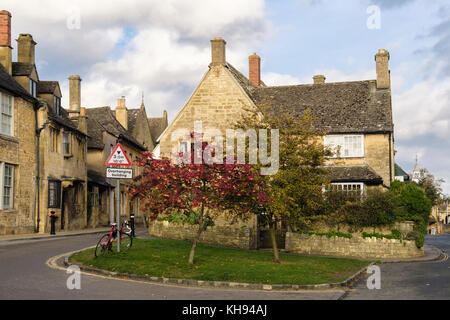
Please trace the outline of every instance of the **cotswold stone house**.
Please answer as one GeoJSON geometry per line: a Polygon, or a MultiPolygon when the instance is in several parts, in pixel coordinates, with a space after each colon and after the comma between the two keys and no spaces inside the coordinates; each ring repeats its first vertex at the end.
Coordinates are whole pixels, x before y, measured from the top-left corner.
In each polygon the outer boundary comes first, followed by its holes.
{"type": "Polygon", "coordinates": [[[295,115],[302,115],[306,109],[310,109],[313,117],[317,119],[315,123],[316,128],[326,132],[323,143],[336,151],[335,156],[327,159],[327,164],[332,170],[332,183],[337,189],[348,190],[363,190],[369,186],[382,186],[389,187],[394,178],[394,144],[391,99],[389,62],[389,53],[382,49],[375,55],[377,80],[326,83],[324,75],[313,76],[314,84],[309,84],[282,86],[266,86],[261,79],[260,66],[260,57],[254,54],[249,57],[249,78],[246,77],[225,60],[225,41],[219,37],[211,41],[212,49],[212,60],[206,73],[185,105],[159,139],[161,156],[168,156],[183,144],[181,140],[173,140],[173,134],[179,129],[187,128],[192,131],[196,120],[202,121],[203,130],[214,128],[220,129],[225,137],[225,130],[230,128],[246,107],[255,108],[269,106],[274,113],[288,112],[295,115]]]}
{"type": "MultiPolygon", "coordinates": [[[[139,109],[127,109],[125,97],[123,97],[118,99],[117,107],[112,111],[110,107],[90,108],[86,110],[88,118],[87,123],[89,139],[87,156],[89,187],[89,201],[88,205],[89,219],[89,226],[105,225],[116,220],[116,180],[105,178],[106,168],[105,162],[119,141],[132,164],[133,176],[139,175],[139,169],[134,162],[143,151],[153,151],[155,139],[152,133],[164,130],[166,126],[161,126],[159,118],[148,118],[143,102],[139,109]]],[[[121,201],[120,216],[129,218],[130,213],[134,213],[136,222],[142,222],[144,216],[143,211],[138,200],[131,201],[126,191],[131,181],[130,179],[120,179],[120,193],[121,201]]],[[[167,115],[165,118],[167,127],[167,115]]]]}
{"type": "Polygon", "coordinates": [[[13,69],[11,39],[11,14],[6,11],[0,11],[0,234],[28,233],[35,231],[35,204],[34,199],[37,189],[35,181],[36,161],[35,133],[36,125],[36,110],[39,105],[37,99],[21,86],[13,75],[13,69]]]}
{"type": "MultiPolygon", "coordinates": [[[[376,80],[327,83],[324,75],[314,75],[312,84],[305,84],[282,86],[266,86],[261,79],[260,57],[254,54],[249,57],[249,74],[248,78],[226,61],[226,43],[221,37],[211,40],[212,59],[207,71],[184,106],[172,122],[159,138],[159,149],[162,157],[169,157],[174,152],[183,152],[190,141],[184,141],[176,133],[186,129],[190,132],[194,131],[194,121],[202,121],[203,132],[209,129],[219,129],[225,137],[225,129],[230,129],[247,109],[257,110],[262,107],[270,106],[272,112],[277,114],[285,112],[300,116],[309,108],[316,119],[315,127],[327,133],[323,140],[323,144],[335,150],[335,155],[327,159],[326,165],[331,169],[331,182],[334,189],[361,192],[370,187],[389,187],[394,178],[394,145],[389,62],[389,53],[381,48],[375,56],[376,66],[376,80]]],[[[166,232],[160,224],[149,231],[157,235],[171,237],[171,232],[166,232]]],[[[225,237],[222,244],[233,245],[232,240],[225,237]]],[[[251,229],[245,237],[253,237],[255,232],[251,229]]],[[[255,228],[256,222],[247,224],[250,229],[255,228]]],[[[246,243],[251,247],[256,243],[250,239],[246,243]]],[[[204,241],[214,242],[214,235],[204,241]]],[[[237,229],[235,235],[241,233],[237,229]]]]}
{"type": "Polygon", "coordinates": [[[87,181],[85,159],[86,155],[86,133],[85,118],[80,105],[79,76],[70,77],[71,97],[71,106],[68,113],[61,105],[61,92],[57,81],[43,81],[39,79],[35,63],[35,42],[30,34],[20,34],[17,40],[17,62],[12,62],[11,29],[11,14],[7,11],[0,11],[0,56],[1,120],[0,185],[2,201],[0,207],[0,234],[34,232],[46,232],[50,231],[49,216],[53,210],[58,217],[57,230],[86,227],[86,185],[87,181]]]}

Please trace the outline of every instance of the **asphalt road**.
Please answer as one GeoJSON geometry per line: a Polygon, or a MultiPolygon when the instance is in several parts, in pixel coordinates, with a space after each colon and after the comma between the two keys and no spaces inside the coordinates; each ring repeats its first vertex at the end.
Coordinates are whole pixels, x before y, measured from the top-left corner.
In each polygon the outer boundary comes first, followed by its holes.
{"type": "Polygon", "coordinates": [[[199,299],[204,300],[263,300],[267,299],[280,300],[291,300],[332,299],[340,295],[343,291],[328,291],[280,292],[268,292],[252,290],[208,289],[172,286],[132,281],[109,279],[104,277],[81,274],[81,289],[68,290],[67,285],[67,280],[71,275],[62,270],[50,268],[45,262],[50,258],[68,252],[95,245],[100,235],[96,234],[45,240],[22,242],[0,243],[0,299],[64,299],[68,300],[87,299],[112,299],[123,300],[130,299],[137,300],[144,299],[155,300],[159,299],[178,300],[182,299],[193,300],[199,299]]]}
{"type": "MultiPolygon", "coordinates": [[[[355,300],[363,299],[368,300],[425,300],[450,299],[450,260],[445,261],[437,262],[405,263],[387,264],[380,265],[381,275],[381,288],[369,290],[367,287],[367,276],[358,282],[353,290],[346,295],[344,299],[355,300]]],[[[442,234],[444,235],[430,236],[426,236],[426,242],[435,246],[450,254],[450,234],[442,234]]]]}

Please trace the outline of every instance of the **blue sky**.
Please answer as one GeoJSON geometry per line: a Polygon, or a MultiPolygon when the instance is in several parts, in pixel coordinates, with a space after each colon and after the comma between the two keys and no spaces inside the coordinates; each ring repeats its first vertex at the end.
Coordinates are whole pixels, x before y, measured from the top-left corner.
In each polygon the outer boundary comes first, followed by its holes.
{"type": "MultiPolygon", "coordinates": [[[[221,35],[227,42],[227,60],[247,75],[249,55],[256,51],[262,58],[262,79],[268,85],[311,83],[313,74],[324,74],[329,82],[336,81],[375,79],[374,56],[380,47],[389,50],[394,112],[396,161],[407,171],[411,171],[417,153],[421,166],[428,169],[438,177],[450,181],[450,3],[445,0],[297,0],[276,1],[250,0],[244,2],[236,0],[222,1],[200,0],[189,1],[177,0],[134,0],[112,2],[108,0],[91,1],[87,0],[61,1],[55,0],[25,1],[3,0],[3,8],[12,12],[14,40],[21,33],[31,33],[38,43],[36,53],[40,79],[45,80],[59,80],[63,93],[63,103],[68,103],[67,78],[70,74],[80,74],[82,78],[82,103],[87,107],[109,105],[114,107],[118,97],[126,95],[128,108],[138,108],[144,91],[147,111],[151,116],[160,116],[166,109],[171,120],[181,108],[205,72],[210,61],[210,39],[221,35]],[[380,9],[380,29],[369,29],[366,22],[370,17],[366,10],[373,5],[380,9]],[[68,21],[79,21],[79,28],[69,28],[68,21]]],[[[445,191],[450,195],[450,183],[445,183],[445,191]]]]}

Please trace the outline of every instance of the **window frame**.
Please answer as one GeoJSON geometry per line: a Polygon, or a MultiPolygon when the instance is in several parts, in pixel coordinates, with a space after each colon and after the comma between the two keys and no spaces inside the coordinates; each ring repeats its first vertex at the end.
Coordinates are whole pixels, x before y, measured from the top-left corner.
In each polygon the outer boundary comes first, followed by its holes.
{"type": "Polygon", "coordinates": [[[71,145],[72,145],[71,140],[71,136],[70,132],[64,131],[63,130],[62,137],[62,150],[64,155],[67,156],[72,154],[71,145]],[[66,152],[66,145],[68,145],[68,152],[66,152]],[[65,141],[66,139],[67,136],[67,141],[65,141]]]}
{"type": "Polygon", "coordinates": [[[329,147],[333,152],[333,156],[328,156],[325,158],[361,158],[365,157],[365,147],[364,138],[365,138],[364,134],[331,134],[324,136],[324,147],[329,147]],[[352,143],[346,143],[346,139],[347,139],[356,137],[360,138],[360,152],[356,153],[353,148],[354,144],[352,143]],[[345,154],[346,151],[352,151],[354,152],[346,156],[345,154]]]}
{"type": "Polygon", "coordinates": [[[15,202],[14,201],[14,193],[15,195],[14,189],[15,169],[15,165],[3,162],[0,162],[0,210],[13,210],[15,202]],[[6,178],[5,173],[5,169],[7,166],[11,168],[11,181],[9,187],[8,185],[9,191],[9,203],[5,205],[5,182],[6,178]]]}
{"type": "Polygon", "coordinates": [[[48,208],[61,209],[61,181],[57,180],[48,180],[48,208]],[[54,204],[51,200],[51,196],[50,198],[51,191],[54,191],[55,193],[54,204]],[[53,185],[54,183],[55,187],[51,189],[50,185],[53,185]]]}
{"type": "Polygon", "coordinates": [[[59,97],[55,95],[53,95],[53,101],[55,112],[58,116],[60,115],[61,101],[61,97],[59,97]]]}
{"type": "Polygon", "coordinates": [[[355,191],[359,191],[356,189],[357,190],[351,189],[345,189],[344,186],[359,186],[360,188],[360,194],[363,195],[364,195],[365,191],[365,184],[362,182],[333,182],[329,184],[332,186],[342,186],[342,188],[340,189],[338,188],[334,191],[343,191],[349,193],[347,192],[355,191]]]}
{"type": "Polygon", "coordinates": [[[37,81],[34,80],[30,78],[29,81],[30,79],[30,95],[31,95],[35,98],[37,98],[37,81]]]}
{"type": "Polygon", "coordinates": [[[14,107],[14,96],[5,93],[0,91],[0,134],[6,135],[9,136],[14,136],[14,107]],[[10,99],[10,114],[4,113],[3,110],[3,97],[6,96],[10,99]],[[5,115],[10,118],[9,128],[9,132],[3,131],[3,119],[4,115],[5,115]]]}

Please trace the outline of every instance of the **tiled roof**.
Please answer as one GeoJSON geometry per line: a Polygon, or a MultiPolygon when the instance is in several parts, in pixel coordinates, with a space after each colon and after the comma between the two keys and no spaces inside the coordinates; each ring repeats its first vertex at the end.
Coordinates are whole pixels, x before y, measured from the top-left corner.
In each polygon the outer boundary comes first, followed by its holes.
{"type": "Polygon", "coordinates": [[[53,94],[59,85],[58,81],[39,81],[37,85],[37,90],[38,94],[43,94],[48,93],[53,94]]]}
{"type": "Polygon", "coordinates": [[[330,174],[331,182],[362,182],[370,184],[382,184],[382,179],[370,166],[366,165],[343,165],[339,166],[327,166],[326,168],[330,169],[330,174]]]}
{"type": "Polygon", "coordinates": [[[28,63],[18,62],[13,62],[12,65],[12,74],[15,76],[30,76],[34,68],[34,65],[28,63]]]}
{"type": "Polygon", "coordinates": [[[94,183],[105,186],[109,187],[113,187],[112,186],[106,179],[104,174],[102,174],[90,169],[87,170],[88,182],[94,183]]]}
{"type": "Polygon", "coordinates": [[[13,77],[9,74],[5,68],[0,63],[0,88],[1,88],[11,93],[22,97],[28,100],[29,101],[36,101],[36,99],[31,96],[20,84],[15,81],[13,77]]]}
{"type": "Polygon", "coordinates": [[[124,128],[116,119],[113,111],[108,107],[100,107],[98,108],[90,108],[86,109],[86,114],[89,120],[88,121],[88,135],[94,138],[95,142],[88,143],[88,148],[91,144],[92,147],[96,146],[101,147],[97,144],[102,140],[101,144],[103,144],[103,139],[100,140],[98,129],[102,132],[105,131],[117,137],[120,135],[126,140],[141,150],[145,150],[145,147],[140,144],[132,135],[129,131],[124,128]],[[102,127],[96,126],[92,126],[92,119],[95,119],[102,127]]]}
{"type": "Polygon", "coordinates": [[[154,144],[156,145],[156,142],[159,137],[166,128],[168,126],[168,122],[166,117],[157,117],[155,118],[148,118],[148,122],[149,124],[150,130],[154,144]]]}
{"type": "Polygon", "coordinates": [[[227,68],[240,85],[257,106],[270,108],[273,113],[287,112],[299,117],[305,110],[310,109],[313,116],[316,120],[315,125],[317,129],[330,133],[360,133],[393,132],[392,110],[390,90],[376,90],[376,80],[316,84],[292,85],[286,86],[256,87],[241,73],[228,63],[227,68]]]}

